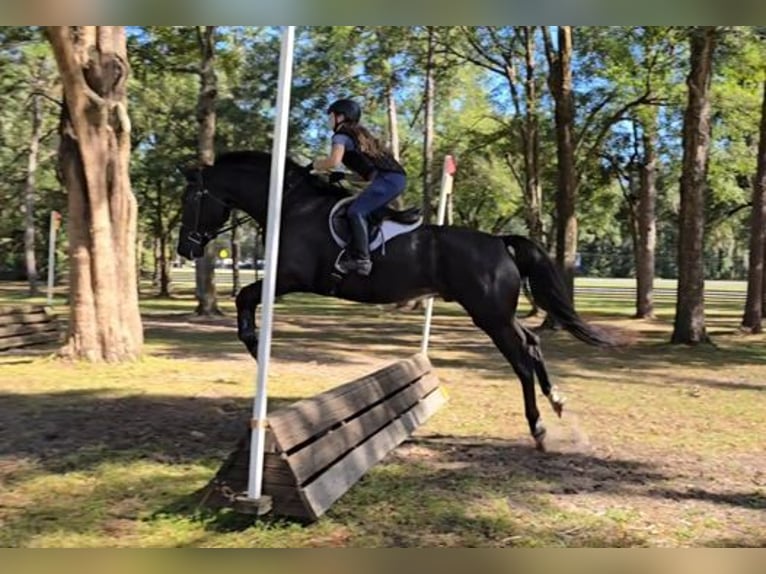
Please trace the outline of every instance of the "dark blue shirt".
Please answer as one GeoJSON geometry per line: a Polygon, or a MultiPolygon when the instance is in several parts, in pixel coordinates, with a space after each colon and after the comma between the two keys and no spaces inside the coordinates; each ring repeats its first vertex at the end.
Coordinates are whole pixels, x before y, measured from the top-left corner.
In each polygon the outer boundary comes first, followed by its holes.
{"type": "Polygon", "coordinates": [[[352,138],[346,134],[339,134],[337,133],[332,136],[331,142],[332,146],[337,145],[341,145],[346,149],[344,150],[352,151],[356,149],[356,147],[352,138]]]}

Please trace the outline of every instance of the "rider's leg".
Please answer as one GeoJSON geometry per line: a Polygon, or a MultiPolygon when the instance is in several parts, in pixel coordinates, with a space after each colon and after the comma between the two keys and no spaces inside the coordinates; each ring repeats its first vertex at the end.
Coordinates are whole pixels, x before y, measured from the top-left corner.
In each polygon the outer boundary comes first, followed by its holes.
{"type": "Polygon", "coordinates": [[[367,220],[366,216],[356,213],[348,213],[348,220],[351,232],[351,245],[350,254],[351,258],[354,262],[356,270],[360,275],[369,275],[371,268],[371,264],[369,252],[369,233],[367,220]]]}
{"type": "Polygon", "coordinates": [[[369,253],[369,242],[367,218],[371,213],[387,204],[403,192],[406,181],[405,175],[389,172],[382,172],[377,174],[371,183],[349,206],[347,214],[352,236],[351,254],[348,269],[355,269],[359,274],[368,275],[371,269],[371,265],[369,253]]]}

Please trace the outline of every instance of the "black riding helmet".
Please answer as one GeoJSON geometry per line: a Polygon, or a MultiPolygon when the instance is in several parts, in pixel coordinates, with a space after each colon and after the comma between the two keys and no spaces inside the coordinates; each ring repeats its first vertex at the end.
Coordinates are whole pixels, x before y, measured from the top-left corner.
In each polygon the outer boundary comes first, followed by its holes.
{"type": "Polygon", "coordinates": [[[327,113],[334,113],[338,115],[342,114],[344,116],[345,120],[354,123],[359,123],[361,116],[361,108],[358,103],[350,99],[339,99],[332,103],[327,109],[327,113]]]}

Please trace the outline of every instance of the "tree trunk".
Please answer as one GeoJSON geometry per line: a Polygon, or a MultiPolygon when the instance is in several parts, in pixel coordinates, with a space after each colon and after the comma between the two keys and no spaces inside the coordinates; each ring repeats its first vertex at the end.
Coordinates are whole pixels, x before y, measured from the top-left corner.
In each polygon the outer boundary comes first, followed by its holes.
{"type": "Polygon", "coordinates": [[[540,146],[538,111],[538,99],[535,72],[535,45],[534,40],[535,26],[522,26],[525,46],[525,92],[526,110],[524,120],[524,135],[522,139],[524,158],[524,178],[526,206],[526,221],[530,237],[534,240],[542,244],[544,237],[541,212],[542,208],[542,195],[540,181],[540,170],[539,166],[540,146]]]}
{"type": "Polygon", "coordinates": [[[433,27],[428,26],[427,31],[427,56],[425,73],[424,104],[425,113],[424,118],[423,161],[423,215],[425,223],[430,223],[432,218],[433,178],[433,160],[434,152],[433,148],[434,132],[434,104],[435,94],[434,63],[435,41],[433,27]]]}
{"type": "MultiPolygon", "coordinates": [[[[214,142],[216,121],[215,102],[217,95],[217,78],[214,66],[215,48],[215,26],[206,26],[203,30],[197,26],[197,31],[201,57],[200,72],[200,88],[197,107],[197,119],[199,127],[198,136],[198,161],[201,166],[214,164],[214,142]]],[[[205,255],[196,261],[196,291],[198,304],[195,313],[199,315],[218,315],[222,314],[218,306],[217,299],[215,275],[215,267],[216,251],[212,241],[205,249],[205,255]]]]}
{"type": "Polygon", "coordinates": [[[46,29],[60,71],[65,104],[62,113],[59,159],[63,182],[68,194],[68,224],[70,267],[70,317],[66,343],[61,352],[68,356],[95,361],[117,361],[133,359],[141,354],[143,335],[138,303],[135,244],[137,227],[137,205],[129,181],[130,137],[126,88],[129,69],[124,26],[53,26],[46,29]]]}
{"type": "Polygon", "coordinates": [[[171,294],[170,291],[170,259],[168,255],[168,238],[167,233],[160,233],[159,242],[159,297],[169,298],[171,294]]]}
{"type": "Polygon", "coordinates": [[[400,159],[400,147],[398,126],[396,102],[394,97],[393,80],[386,87],[387,116],[388,120],[389,147],[392,154],[398,162],[400,159]]]}
{"type": "MultiPolygon", "coordinates": [[[[389,147],[392,154],[398,162],[400,159],[400,150],[397,111],[394,93],[394,79],[392,78],[386,88],[386,95],[388,123],[389,147]]],[[[397,196],[389,205],[395,209],[403,209],[403,204],[401,196],[397,196]]]]}
{"type": "Polygon", "coordinates": [[[763,269],[762,290],[762,318],[766,318],[766,245],[764,245],[764,262],[763,269]]]}
{"type": "Polygon", "coordinates": [[[709,341],[705,328],[703,247],[704,235],[704,202],[710,141],[710,91],[716,35],[716,27],[696,27],[691,34],[691,69],[687,79],[688,91],[687,107],[684,115],[682,172],[680,188],[681,198],[679,240],[679,272],[676,313],[671,343],[694,344],[709,341]]]}
{"type": "Polygon", "coordinates": [[[25,224],[24,241],[25,263],[30,295],[34,296],[39,293],[38,284],[39,278],[35,250],[35,211],[36,181],[40,142],[42,135],[42,118],[40,102],[40,96],[33,94],[31,102],[32,106],[32,132],[30,138],[24,196],[25,201],[24,206],[25,224]]]}
{"type": "Polygon", "coordinates": [[[574,279],[577,242],[577,222],[575,214],[575,206],[577,182],[575,164],[574,97],[572,86],[572,30],[570,26],[558,26],[558,45],[555,51],[546,27],[542,27],[550,66],[550,83],[555,105],[555,124],[557,151],[557,174],[558,182],[555,205],[556,209],[556,260],[563,274],[570,296],[574,295],[574,279]]]}
{"type": "Polygon", "coordinates": [[[753,187],[749,262],[747,295],[742,325],[742,329],[754,333],[760,333],[762,329],[762,320],[765,311],[764,304],[766,297],[766,256],[765,252],[766,246],[766,81],[764,81],[764,94],[763,98],[756,174],[753,187]]]}
{"type": "MultiPolygon", "coordinates": [[[[152,287],[157,288],[160,283],[160,240],[159,238],[160,232],[156,230],[155,235],[152,241],[152,247],[153,263],[151,279],[152,279],[152,287]]],[[[139,266],[139,274],[141,272],[139,266]]]]}
{"type": "Polygon", "coordinates": [[[655,110],[648,110],[642,122],[643,126],[642,133],[643,160],[640,167],[640,175],[638,197],[637,230],[636,261],[636,318],[648,318],[654,316],[653,299],[653,289],[655,262],[656,232],[655,206],[656,202],[656,123],[657,119],[655,110]]]}
{"type": "Polygon", "coordinates": [[[241,287],[239,270],[240,256],[240,247],[238,231],[239,227],[237,220],[235,211],[233,209],[231,216],[232,223],[231,238],[231,249],[232,271],[232,289],[231,296],[235,298],[241,287]]]}

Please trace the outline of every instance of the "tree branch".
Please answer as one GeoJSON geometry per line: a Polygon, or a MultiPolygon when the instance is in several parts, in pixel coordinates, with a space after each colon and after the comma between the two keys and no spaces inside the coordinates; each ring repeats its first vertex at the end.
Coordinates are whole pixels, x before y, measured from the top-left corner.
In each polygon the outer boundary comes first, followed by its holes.
{"type": "Polygon", "coordinates": [[[524,182],[521,177],[518,171],[513,164],[511,152],[505,154],[505,158],[508,165],[510,169],[520,188],[524,190],[524,182]]]}
{"type": "MultiPolygon", "coordinates": [[[[622,120],[627,112],[633,108],[652,101],[651,92],[646,92],[637,98],[625,104],[610,115],[602,125],[594,141],[585,154],[580,163],[581,166],[591,160],[594,155],[599,151],[604,139],[612,126],[622,120]]],[[[578,168],[578,181],[581,179],[583,170],[578,168]]]]}
{"type": "MultiPolygon", "coordinates": [[[[462,52],[456,49],[450,44],[445,43],[437,38],[437,44],[443,47],[447,54],[451,54],[463,60],[485,69],[489,70],[500,75],[505,75],[504,67],[503,64],[495,61],[490,57],[485,61],[462,52]]],[[[470,38],[468,38],[469,32],[462,29],[461,26],[461,31],[471,45],[474,46],[474,44],[470,38]]],[[[482,57],[485,51],[481,48],[474,48],[482,57]]]]}

